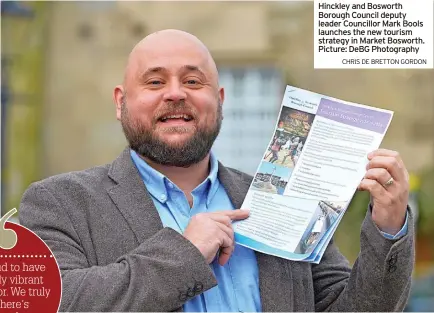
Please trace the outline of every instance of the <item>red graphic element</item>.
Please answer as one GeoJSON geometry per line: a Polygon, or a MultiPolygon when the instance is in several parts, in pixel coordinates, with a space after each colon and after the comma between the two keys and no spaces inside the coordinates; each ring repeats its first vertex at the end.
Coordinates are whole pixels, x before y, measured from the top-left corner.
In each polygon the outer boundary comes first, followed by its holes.
{"type": "Polygon", "coordinates": [[[13,248],[5,250],[0,247],[0,312],[5,313],[25,313],[57,313],[59,308],[61,297],[61,277],[58,265],[50,249],[35,233],[20,225],[9,222],[5,222],[5,229],[11,229],[17,234],[17,243],[13,248]]]}

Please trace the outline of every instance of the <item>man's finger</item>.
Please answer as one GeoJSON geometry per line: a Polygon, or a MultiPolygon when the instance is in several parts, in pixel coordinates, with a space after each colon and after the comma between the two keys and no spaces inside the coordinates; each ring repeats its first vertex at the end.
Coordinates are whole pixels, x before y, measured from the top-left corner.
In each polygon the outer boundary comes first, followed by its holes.
{"type": "Polygon", "coordinates": [[[233,241],[234,239],[234,235],[233,228],[222,223],[216,223],[219,228],[233,241]]]}
{"type": "Polygon", "coordinates": [[[385,149],[381,149],[381,148],[373,151],[368,154],[368,159],[370,160],[375,157],[378,156],[382,156],[393,157],[397,159],[398,161],[402,162],[402,159],[399,153],[396,151],[385,149]]]}
{"type": "Polygon", "coordinates": [[[218,260],[218,263],[222,266],[223,266],[227,263],[231,256],[234,249],[233,245],[232,247],[226,247],[221,249],[220,252],[218,260]]]}
{"type": "Polygon", "coordinates": [[[386,169],[382,168],[370,168],[366,173],[364,178],[370,179],[378,181],[381,185],[385,185],[389,180],[392,176],[391,175],[386,169]]]}
{"type": "Polygon", "coordinates": [[[229,210],[217,212],[214,213],[221,215],[220,214],[228,217],[232,220],[239,220],[244,219],[248,217],[250,213],[249,210],[246,210],[237,209],[233,210],[229,210]]]}
{"type": "Polygon", "coordinates": [[[405,181],[405,172],[403,168],[403,166],[396,158],[388,156],[377,156],[373,158],[372,158],[367,165],[367,170],[374,168],[383,168],[387,170],[394,179],[401,182],[405,181]]]}
{"type": "Polygon", "coordinates": [[[222,233],[223,239],[223,243],[221,247],[218,260],[220,265],[225,265],[230,258],[234,249],[234,241],[228,236],[224,233],[222,233]]]}
{"type": "Polygon", "coordinates": [[[231,218],[226,215],[222,214],[218,214],[216,211],[216,213],[212,213],[209,217],[214,221],[218,223],[220,223],[229,226],[233,223],[232,222],[231,218]]]}
{"type": "Polygon", "coordinates": [[[372,179],[364,178],[359,185],[358,189],[364,191],[368,191],[371,195],[372,196],[378,198],[384,196],[387,192],[387,190],[377,181],[372,179]]]}

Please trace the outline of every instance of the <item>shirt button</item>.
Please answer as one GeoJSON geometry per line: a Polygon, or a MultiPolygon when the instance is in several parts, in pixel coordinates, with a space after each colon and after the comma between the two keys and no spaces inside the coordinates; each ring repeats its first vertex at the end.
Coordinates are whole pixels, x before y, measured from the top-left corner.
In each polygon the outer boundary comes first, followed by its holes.
{"type": "Polygon", "coordinates": [[[166,199],[166,195],[164,194],[163,193],[160,197],[161,202],[162,201],[165,201],[166,199]]]}
{"type": "Polygon", "coordinates": [[[172,183],[168,183],[169,188],[173,189],[172,188],[174,187],[172,183]]]}

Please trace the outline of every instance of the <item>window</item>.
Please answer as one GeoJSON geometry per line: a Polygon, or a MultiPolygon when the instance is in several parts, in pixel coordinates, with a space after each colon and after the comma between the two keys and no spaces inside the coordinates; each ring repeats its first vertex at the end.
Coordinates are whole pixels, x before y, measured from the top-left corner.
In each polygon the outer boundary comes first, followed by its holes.
{"type": "Polygon", "coordinates": [[[99,0],[101,1],[79,1],[75,4],[78,6],[82,9],[86,11],[92,12],[105,11],[115,9],[117,4],[116,1],[103,1],[99,0]]]}
{"type": "Polygon", "coordinates": [[[281,73],[273,68],[260,68],[246,67],[244,68],[219,68],[220,85],[225,88],[225,99],[223,107],[224,118],[220,134],[214,145],[213,150],[221,162],[226,166],[232,167],[252,175],[255,173],[272,135],[278,115],[285,87],[281,73]]]}

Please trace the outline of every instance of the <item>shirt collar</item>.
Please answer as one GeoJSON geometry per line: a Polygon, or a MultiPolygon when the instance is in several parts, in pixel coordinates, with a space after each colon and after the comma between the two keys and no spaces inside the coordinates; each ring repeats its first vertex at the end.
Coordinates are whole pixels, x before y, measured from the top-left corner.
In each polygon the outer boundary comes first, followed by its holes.
{"type": "Polygon", "coordinates": [[[219,187],[218,174],[218,166],[219,168],[218,160],[212,151],[210,154],[210,172],[207,178],[210,182],[210,186],[207,198],[207,204],[208,206],[216,193],[219,187]]]}
{"type": "MultiPolygon", "coordinates": [[[[163,174],[153,168],[134,151],[130,149],[130,154],[133,162],[137,168],[142,179],[146,185],[146,187],[150,194],[164,204],[168,199],[168,192],[167,187],[171,184],[176,185],[172,182],[163,174]]],[[[210,154],[210,171],[208,177],[198,186],[192,191],[195,192],[207,188],[207,204],[208,206],[217,191],[219,186],[218,177],[218,160],[212,152],[210,154]]]]}
{"type": "Polygon", "coordinates": [[[153,168],[134,151],[130,149],[130,154],[133,162],[137,168],[142,179],[146,186],[146,187],[150,194],[161,202],[166,202],[168,198],[167,191],[165,184],[165,176],[153,168]]]}

